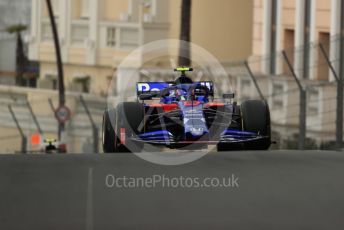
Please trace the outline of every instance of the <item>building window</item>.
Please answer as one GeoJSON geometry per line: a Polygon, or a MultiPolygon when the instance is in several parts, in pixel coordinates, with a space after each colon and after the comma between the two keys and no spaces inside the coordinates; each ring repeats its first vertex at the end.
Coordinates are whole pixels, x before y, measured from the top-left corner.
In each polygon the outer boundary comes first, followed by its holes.
{"type": "Polygon", "coordinates": [[[52,32],[51,26],[49,21],[47,20],[42,20],[41,37],[42,41],[48,41],[52,40],[53,37],[52,32]]]}
{"type": "Polygon", "coordinates": [[[143,0],[144,13],[143,16],[143,21],[147,23],[152,22],[153,22],[154,14],[153,9],[154,11],[154,7],[153,3],[154,4],[153,0],[143,0]]]}
{"type": "Polygon", "coordinates": [[[74,21],[73,23],[72,21],[71,36],[71,40],[72,44],[85,44],[89,35],[89,30],[88,23],[85,21],[74,21]]]}
{"type": "Polygon", "coordinates": [[[308,105],[307,112],[309,116],[318,116],[319,112],[319,100],[320,102],[319,95],[320,97],[319,92],[317,89],[312,89],[307,91],[307,97],[308,105]]]}
{"type": "Polygon", "coordinates": [[[90,6],[90,0],[83,0],[81,1],[82,7],[81,14],[81,18],[89,18],[90,6]]]}
{"type": "Polygon", "coordinates": [[[273,83],[273,87],[272,88],[273,92],[272,103],[272,107],[275,109],[282,109],[284,106],[283,97],[284,89],[284,85],[279,83],[273,83]]]}
{"type": "MultiPolygon", "coordinates": [[[[329,72],[330,70],[328,66],[325,58],[319,49],[318,54],[318,60],[317,67],[318,65],[317,72],[317,80],[321,80],[328,81],[329,79],[329,72]]],[[[328,55],[330,52],[330,34],[325,32],[320,32],[319,35],[319,41],[323,46],[325,50],[325,51],[328,55]]]]}
{"type": "MultiPolygon", "coordinates": [[[[292,29],[286,29],[284,32],[284,49],[286,52],[289,59],[291,63],[294,63],[294,59],[295,39],[294,41],[295,35],[295,31],[292,29]]],[[[286,73],[290,73],[290,72],[289,68],[285,62],[284,63],[284,72],[286,73]]]]}
{"type": "Polygon", "coordinates": [[[123,28],[122,30],[121,28],[120,39],[120,48],[125,49],[130,49],[138,47],[139,43],[139,33],[138,29],[134,28],[123,28]]]}
{"type": "Polygon", "coordinates": [[[59,8],[60,0],[53,0],[51,1],[52,5],[55,18],[56,17],[60,16],[59,15],[60,7],[59,8]]]}
{"type": "Polygon", "coordinates": [[[57,74],[53,74],[47,73],[49,74],[45,74],[45,79],[47,79],[43,83],[44,86],[41,88],[46,88],[55,90],[59,87],[58,86],[57,74]]]}
{"type": "Polygon", "coordinates": [[[115,47],[116,45],[116,28],[107,28],[107,35],[106,46],[109,47],[115,47]]]}
{"type": "Polygon", "coordinates": [[[91,78],[89,75],[78,75],[74,77],[73,82],[73,90],[78,91],[76,92],[88,93],[90,92],[90,88],[91,78]]]}

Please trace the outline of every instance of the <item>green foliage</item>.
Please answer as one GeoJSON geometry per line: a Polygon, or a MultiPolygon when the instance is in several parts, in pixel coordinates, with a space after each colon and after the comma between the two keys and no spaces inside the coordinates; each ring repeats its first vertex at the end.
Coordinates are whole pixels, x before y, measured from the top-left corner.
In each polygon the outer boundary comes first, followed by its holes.
{"type": "Polygon", "coordinates": [[[20,24],[16,24],[18,25],[13,25],[6,28],[6,32],[11,34],[15,33],[19,33],[28,29],[28,26],[26,25],[20,24]]]}
{"type": "Polygon", "coordinates": [[[77,84],[80,84],[82,87],[82,91],[83,93],[87,93],[89,92],[89,88],[91,79],[90,76],[86,76],[82,77],[79,77],[74,79],[73,82],[77,84]]]}
{"type": "Polygon", "coordinates": [[[335,150],[337,149],[336,142],[334,141],[329,141],[325,142],[322,142],[320,148],[322,150],[335,150]]]}
{"type": "Polygon", "coordinates": [[[90,76],[85,76],[83,77],[79,77],[72,80],[76,83],[83,84],[89,84],[90,82],[90,76]]]}
{"type": "MultiPolygon", "coordinates": [[[[298,144],[299,136],[298,134],[294,134],[293,137],[287,139],[284,144],[287,150],[288,149],[298,149],[298,144]]],[[[316,140],[310,138],[306,138],[305,145],[305,149],[308,150],[318,150],[319,148],[316,142],[316,140]]]]}

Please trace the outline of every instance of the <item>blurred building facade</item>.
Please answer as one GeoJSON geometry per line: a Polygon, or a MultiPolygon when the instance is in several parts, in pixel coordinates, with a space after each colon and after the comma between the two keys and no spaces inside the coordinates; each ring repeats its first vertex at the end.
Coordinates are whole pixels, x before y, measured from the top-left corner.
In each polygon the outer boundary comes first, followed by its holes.
{"type": "MultiPolygon", "coordinates": [[[[108,86],[118,65],[134,49],[152,41],[171,38],[179,39],[181,0],[52,0],[55,11],[55,18],[58,25],[63,61],[65,65],[65,72],[67,89],[72,91],[85,89],[93,94],[106,95],[108,86]]],[[[252,1],[221,0],[214,1],[204,0],[193,1],[192,14],[192,40],[212,53],[221,60],[243,59],[251,55],[252,15],[252,1]]],[[[56,88],[56,77],[55,56],[51,30],[46,8],[45,0],[32,0],[32,12],[30,44],[30,60],[36,60],[40,62],[41,69],[39,87],[44,88],[56,88]]]]}
{"type": "MultiPolygon", "coordinates": [[[[31,9],[31,1],[23,0],[0,0],[0,84],[15,85],[16,54],[16,44],[17,42],[15,34],[11,34],[6,31],[6,29],[12,26],[20,24],[30,27],[31,9]]],[[[22,32],[23,37],[25,38],[29,32],[29,27],[27,30],[22,32]]]]}
{"type": "MultiPolygon", "coordinates": [[[[342,0],[254,0],[254,16],[253,25],[252,56],[249,61],[254,72],[260,80],[258,82],[269,102],[271,110],[271,115],[275,130],[282,139],[298,136],[299,118],[299,108],[300,104],[298,87],[282,54],[284,50],[298,77],[307,93],[307,137],[312,138],[318,145],[335,140],[336,120],[336,99],[337,93],[336,82],[323,53],[320,48],[321,43],[331,63],[338,74],[340,62],[339,58],[340,42],[340,32],[342,0]]],[[[243,92],[244,97],[248,97],[255,91],[254,86],[249,77],[238,79],[237,90],[243,92]]]]}
{"type": "MultiPolygon", "coordinates": [[[[340,18],[341,0],[254,0],[253,50],[253,55],[260,56],[272,55],[283,50],[289,51],[295,49],[301,49],[305,44],[321,42],[333,60],[336,57],[339,43],[330,42],[340,34],[340,18]]],[[[308,56],[309,62],[316,62],[316,54],[309,50],[309,54],[305,55],[301,52],[297,52],[290,54],[290,59],[295,65],[295,69],[300,69],[304,62],[304,58],[308,56]]],[[[282,65],[271,57],[271,63],[267,62],[263,68],[265,73],[277,74],[283,72],[282,65]]],[[[321,74],[315,73],[303,77],[313,80],[330,80],[328,73],[322,73],[321,74]]]]}

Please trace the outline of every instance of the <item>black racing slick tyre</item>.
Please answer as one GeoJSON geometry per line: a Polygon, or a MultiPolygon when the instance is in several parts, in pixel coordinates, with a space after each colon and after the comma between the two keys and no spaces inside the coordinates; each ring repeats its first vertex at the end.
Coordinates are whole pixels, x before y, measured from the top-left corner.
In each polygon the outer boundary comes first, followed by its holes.
{"type": "MultiPolygon", "coordinates": [[[[229,129],[234,129],[241,130],[241,113],[240,106],[236,105],[235,105],[233,109],[232,120],[230,124],[229,125],[229,129]]],[[[243,149],[243,144],[239,143],[220,143],[218,144],[217,145],[217,150],[218,152],[231,151],[239,151],[243,149]]]]}
{"type": "Polygon", "coordinates": [[[133,140],[133,138],[139,139],[136,137],[139,133],[139,129],[143,121],[144,115],[144,108],[141,103],[133,102],[125,102],[117,105],[116,111],[116,118],[117,120],[116,125],[116,129],[118,138],[116,140],[116,149],[120,152],[141,152],[143,148],[144,144],[145,143],[133,140]]]}
{"type": "Polygon", "coordinates": [[[266,138],[258,140],[248,142],[244,144],[244,148],[248,150],[269,150],[271,143],[271,132],[270,113],[268,104],[264,101],[260,100],[249,100],[242,103],[241,105],[242,127],[243,131],[255,132],[262,136],[266,137],[266,138]]]}
{"type": "Polygon", "coordinates": [[[116,152],[116,139],[117,137],[115,131],[116,127],[115,126],[116,116],[116,112],[115,108],[110,110],[106,110],[103,115],[102,130],[102,140],[103,152],[106,153],[112,153],[116,152]]]}

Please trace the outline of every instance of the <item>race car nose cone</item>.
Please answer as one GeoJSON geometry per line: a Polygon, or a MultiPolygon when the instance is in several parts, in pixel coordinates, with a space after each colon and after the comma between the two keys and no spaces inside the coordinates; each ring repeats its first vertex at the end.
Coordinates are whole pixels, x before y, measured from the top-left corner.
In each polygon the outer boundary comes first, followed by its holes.
{"type": "Polygon", "coordinates": [[[202,136],[204,133],[204,129],[202,128],[191,128],[190,130],[192,135],[195,136],[200,137],[198,136],[202,136]]]}

